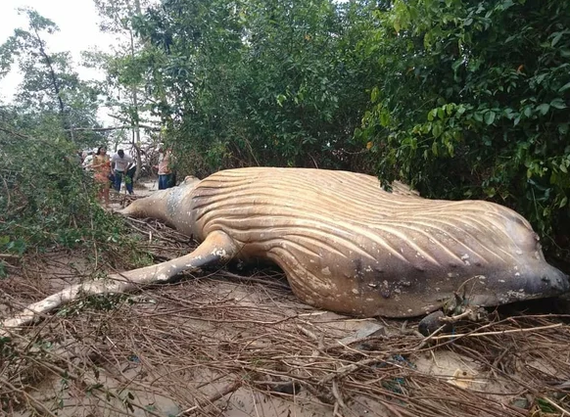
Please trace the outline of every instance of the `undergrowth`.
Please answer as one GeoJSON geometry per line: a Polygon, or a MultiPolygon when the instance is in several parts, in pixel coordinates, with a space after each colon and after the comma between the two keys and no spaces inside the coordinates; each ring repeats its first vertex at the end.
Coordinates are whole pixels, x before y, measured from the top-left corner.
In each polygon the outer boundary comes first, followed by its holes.
{"type": "Polygon", "coordinates": [[[47,138],[33,137],[5,129],[0,131],[0,217],[0,263],[0,276],[6,276],[6,260],[23,256],[28,253],[40,253],[61,249],[88,250],[91,254],[87,256],[92,262],[109,261],[117,266],[132,267],[147,262],[146,255],[138,250],[136,240],[131,237],[121,218],[107,213],[96,200],[96,188],[92,177],[82,169],[76,146],[64,137],[47,138]]]}

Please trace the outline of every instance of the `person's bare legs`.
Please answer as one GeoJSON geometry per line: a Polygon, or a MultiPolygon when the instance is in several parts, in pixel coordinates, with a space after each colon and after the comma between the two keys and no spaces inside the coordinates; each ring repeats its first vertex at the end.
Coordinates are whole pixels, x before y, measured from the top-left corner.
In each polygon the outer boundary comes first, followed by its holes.
{"type": "Polygon", "coordinates": [[[110,201],[109,192],[109,188],[108,184],[107,184],[103,186],[103,196],[104,200],[105,208],[109,208],[110,201]]]}
{"type": "Polygon", "coordinates": [[[97,199],[100,204],[103,204],[103,199],[104,201],[103,195],[104,191],[103,186],[102,184],[98,184],[97,189],[97,199]]]}
{"type": "Polygon", "coordinates": [[[109,185],[106,183],[101,183],[98,185],[98,189],[97,198],[98,200],[101,205],[105,204],[104,205],[105,208],[109,208],[110,199],[109,194],[109,185]]]}

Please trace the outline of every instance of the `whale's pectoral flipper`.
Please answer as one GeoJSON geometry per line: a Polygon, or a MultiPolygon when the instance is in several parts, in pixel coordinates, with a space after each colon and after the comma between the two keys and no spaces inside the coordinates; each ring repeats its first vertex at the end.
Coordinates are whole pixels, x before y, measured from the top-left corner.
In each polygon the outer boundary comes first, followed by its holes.
{"type": "Polygon", "coordinates": [[[82,295],[93,295],[111,293],[122,293],[132,291],[142,286],[154,283],[166,282],[179,273],[185,271],[194,271],[202,267],[230,260],[238,251],[238,247],[226,233],[219,231],[209,234],[206,238],[193,252],[178,258],[158,264],[111,275],[105,279],[72,285],[38,302],[28,305],[23,312],[2,321],[0,328],[0,337],[7,335],[7,330],[24,325],[32,321],[40,315],[46,313],[78,298],[82,295]]]}

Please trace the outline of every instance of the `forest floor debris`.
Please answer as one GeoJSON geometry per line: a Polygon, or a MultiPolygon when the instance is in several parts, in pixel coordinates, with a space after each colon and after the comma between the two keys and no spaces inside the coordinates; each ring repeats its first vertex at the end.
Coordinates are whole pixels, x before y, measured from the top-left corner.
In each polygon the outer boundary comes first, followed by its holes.
{"type": "MultiPolygon", "coordinates": [[[[417,321],[360,319],[318,310],[299,302],[289,289],[284,275],[273,268],[233,266],[229,268],[206,270],[198,275],[187,275],[175,283],[141,289],[138,293],[87,298],[66,306],[35,325],[14,333],[12,340],[0,340],[0,403],[4,414],[18,416],[301,416],[454,416],[570,416],[570,315],[548,313],[548,301],[503,308],[490,313],[485,324],[456,324],[453,335],[441,335],[426,339],[417,332],[417,321]]],[[[113,271],[110,264],[93,271],[80,253],[60,252],[20,259],[10,267],[10,277],[0,281],[0,312],[3,316],[79,280],[113,271]]],[[[146,248],[158,262],[188,253],[194,242],[156,221],[130,220],[133,232],[143,236],[146,248]]]]}

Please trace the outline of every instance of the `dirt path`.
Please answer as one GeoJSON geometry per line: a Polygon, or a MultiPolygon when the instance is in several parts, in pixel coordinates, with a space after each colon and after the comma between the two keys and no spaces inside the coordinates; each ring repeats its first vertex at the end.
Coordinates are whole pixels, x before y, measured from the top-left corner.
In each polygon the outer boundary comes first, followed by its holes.
{"type": "MultiPolygon", "coordinates": [[[[134,184],[133,191],[133,197],[138,198],[146,197],[147,196],[158,190],[158,181],[150,179],[144,179],[134,184]]],[[[120,192],[116,192],[112,187],[110,193],[110,201],[111,199],[110,208],[113,210],[119,210],[123,207],[125,198],[129,197],[124,184],[122,184],[120,192]]]]}

